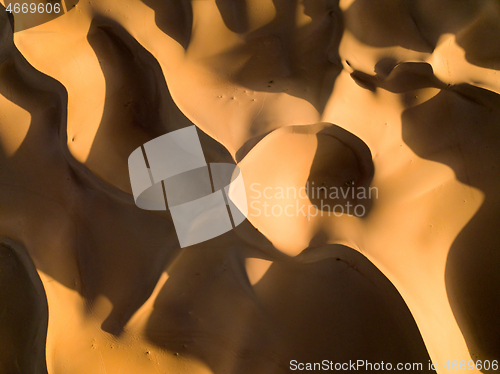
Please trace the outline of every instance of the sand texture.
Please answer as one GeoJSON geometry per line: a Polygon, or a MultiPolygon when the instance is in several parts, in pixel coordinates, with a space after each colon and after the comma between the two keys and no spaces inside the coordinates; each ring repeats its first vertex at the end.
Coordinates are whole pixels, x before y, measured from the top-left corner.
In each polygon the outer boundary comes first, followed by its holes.
{"type": "MultiPolygon", "coordinates": [[[[0,146],[0,374],[273,374],[294,372],[289,362],[349,362],[424,363],[421,372],[432,373],[429,362],[439,363],[437,373],[458,372],[444,367],[446,361],[500,360],[500,252],[497,244],[500,220],[500,39],[500,1],[491,0],[66,0],[61,15],[9,14],[3,9],[14,1],[0,0],[0,146]],[[233,230],[200,244],[180,248],[171,212],[139,209],[133,199],[128,164],[129,155],[151,139],[195,124],[207,163],[234,163],[241,169],[249,211],[246,220],[233,230]],[[278,195],[313,185],[331,191],[357,187],[375,191],[371,196],[278,195]],[[334,214],[320,207],[322,203],[358,206],[364,214],[334,214]],[[271,206],[271,214],[262,213],[263,201],[271,206]]],[[[475,368],[468,373],[495,371],[475,368]]]]}

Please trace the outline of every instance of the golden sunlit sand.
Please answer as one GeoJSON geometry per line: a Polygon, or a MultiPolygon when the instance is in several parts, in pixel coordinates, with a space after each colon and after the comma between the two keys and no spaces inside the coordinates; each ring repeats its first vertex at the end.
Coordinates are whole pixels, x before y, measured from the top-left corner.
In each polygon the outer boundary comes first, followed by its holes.
{"type": "MultiPolygon", "coordinates": [[[[4,9],[15,2],[1,0],[0,15],[0,374],[97,374],[204,373],[263,374],[296,372],[290,363],[342,363],[359,360],[372,363],[423,364],[410,372],[457,372],[452,361],[465,362],[467,372],[494,372],[492,364],[500,359],[500,254],[497,249],[500,202],[500,4],[495,0],[337,0],[118,0],[64,1],[61,14],[8,14],[4,9]],[[235,163],[241,168],[248,205],[248,219],[230,232],[181,250],[170,211],[144,211],[134,204],[128,167],[128,156],[151,139],[195,124],[207,163],[235,163]]],[[[374,372],[365,365],[357,371],[374,372]]]]}

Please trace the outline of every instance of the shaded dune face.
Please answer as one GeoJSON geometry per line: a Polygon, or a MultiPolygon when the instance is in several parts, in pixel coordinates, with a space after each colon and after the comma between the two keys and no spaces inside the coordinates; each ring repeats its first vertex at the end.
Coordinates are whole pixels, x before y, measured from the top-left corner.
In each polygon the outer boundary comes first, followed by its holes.
{"type": "Polygon", "coordinates": [[[191,38],[193,23],[193,15],[191,2],[188,0],[171,1],[153,0],[144,0],[143,3],[155,11],[155,22],[160,30],[175,40],[186,49],[188,46],[191,38]]]}
{"type": "Polygon", "coordinates": [[[21,248],[10,240],[6,238],[0,238],[0,307],[2,311],[2,328],[0,334],[0,372],[5,373],[47,373],[45,358],[44,342],[46,337],[47,321],[47,306],[42,284],[30,259],[25,252],[25,248],[21,248]]]}
{"type": "MultiPolygon", "coordinates": [[[[128,33],[123,27],[112,20],[104,17],[95,17],[86,37],[97,57],[106,82],[104,111],[97,131],[94,136],[91,148],[84,165],[107,182],[130,194],[127,159],[132,151],[146,142],[163,134],[192,124],[175,105],[169,91],[161,68],[157,60],[128,33]]],[[[206,150],[205,154],[208,162],[231,162],[232,160],[226,149],[199,130],[200,139],[206,150]]],[[[92,130],[83,128],[69,141],[78,143],[80,135],[85,137],[92,130]]]]}
{"type": "Polygon", "coordinates": [[[499,260],[496,248],[498,217],[498,94],[497,1],[488,1],[400,1],[208,1],[81,1],[66,14],[27,32],[16,32],[0,5],[0,374],[25,373],[77,374],[98,373],[290,373],[290,361],[307,362],[363,360],[391,363],[424,363],[420,372],[434,372],[427,363],[450,360],[498,360],[499,260]],[[145,211],[134,206],[127,167],[129,153],[157,136],[195,124],[207,162],[237,163],[243,174],[249,207],[248,220],[220,237],[180,250],[170,213],[145,211]],[[342,190],[377,187],[377,197],[342,196],[342,190]],[[90,96],[83,96],[76,87],[102,80],[90,96]],[[362,206],[364,214],[331,214],[352,205],[362,206]],[[308,186],[327,189],[328,195],[312,194],[308,186]],[[92,115],[102,103],[102,117],[92,115]]]}
{"type": "Polygon", "coordinates": [[[309,192],[309,199],[315,206],[320,206],[322,199],[329,207],[338,204],[344,206],[348,202],[354,205],[365,203],[358,194],[353,195],[348,189],[356,189],[368,190],[371,184],[374,173],[374,169],[371,152],[368,147],[361,139],[337,126],[324,125],[319,127],[317,134],[317,148],[308,179],[308,184],[323,188],[327,191],[340,191],[339,196],[333,194],[320,191],[313,196],[309,192]]]}
{"type": "Polygon", "coordinates": [[[374,169],[370,151],[364,142],[352,134],[335,125],[327,123],[319,123],[314,125],[284,127],[269,134],[256,145],[239,164],[245,177],[248,203],[250,207],[248,219],[257,227],[280,249],[291,255],[299,254],[321,230],[322,225],[329,225],[335,231],[335,213],[346,211],[350,207],[350,216],[341,219],[360,219],[366,217],[371,203],[367,197],[358,200],[358,190],[368,190],[374,173],[374,169]],[[354,218],[354,208],[358,205],[362,205],[363,217],[354,218]]]}
{"type": "Polygon", "coordinates": [[[251,286],[244,274],[237,270],[243,266],[245,258],[262,258],[262,254],[249,251],[237,252],[206,245],[197,247],[181,256],[169,273],[170,277],[155,301],[155,307],[145,330],[146,337],[155,344],[182,357],[193,358],[205,362],[213,373],[231,372],[246,373],[288,373],[290,357],[300,362],[319,361],[326,355],[335,363],[355,358],[396,363],[401,359],[427,362],[428,356],[411,317],[397,292],[375,267],[360,254],[345,246],[322,246],[301,255],[293,261],[273,259],[273,263],[258,282],[251,286]],[[187,294],[179,295],[178,288],[183,288],[187,294]]]}
{"type": "Polygon", "coordinates": [[[498,224],[498,192],[500,180],[497,170],[497,161],[500,157],[496,141],[499,135],[499,114],[500,96],[492,92],[466,84],[462,84],[445,89],[425,103],[410,108],[403,113],[403,139],[422,157],[444,163],[452,168],[458,180],[480,189],[485,194],[484,203],[476,214],[454,241],[448,254],[446,269],[446,285],[450,302],[473,357],[481,359],[497,359],[500,348],[500,331],[495,321],[500,305],[500,300],[496,286],[500,280],[496,269],[500,259],[498,252],[494,250],[496,241],[495,234],[498,224]],[[427,125],[439,121],[440,127],[427,125]],[[481,152],[474,146],[480,144],[481,152]],[[451,107],[455,110],[442,111],[451,107]]]}
{"type": "MultiPolygon", "coordinates": [[[[380,88],[396,93],[402,93],[406,108],[402,114],[402,134],[404,142],[420,157],[442,163],[452,168],[455,176],[460,182],[477,188],[485,194],[483,205],[463,230],[457,235],[448,253],[445,274],[447,293],[451,307],[463,334],[473,359],[488,360],[497,359],[500,347],[498,339],[499,333],[493,316],[500,307],[495,286],[499,280],[495,270],[499,260],[498,255],[486,248],[493,248],[495,240],[494,230],[498,221],[497,206],[498,175],[495,171],[499,158],[496,143],[498,128],[498,109],[500,97],[497,93],[465,83],[453,85],[446,84],[435,77],[431,64],[410,62],[397,65],[388,73],[379,70],[374,76],[357,71],[350,74],[359,86],[372,90],[380,88]],[[420,102],[417,97],[429,89],[435,92],[428,101],[420,102]]],[[[468,203],[467,195],[462,203],[468,203]]]]}
{"type": "Polygon", "coordinates": [[[342,16],[336,3],[304,1],[306,2],[276,0],[273,3],[276,15],[272,21],[260,27],[250,23],[249,16],[238,2],[216,1],[225,25],[236,24],[238,20],[246,20],[247,26],[245,27],[245,21],[237,23],[243,28],[236,32],[245,40],[244,44],[212,59],[214,65],[223,68],[232,59],[242,60],[241,64],[226,69],[232,72],[231,80],[237,84],[255,91],[265,91],[278,94],[282,92],[309,101],[319,113],[323,111],[336,78],[341,70],[341,64],[338,54],[338,48],[343,30],[342,16]],[[311,21],[300,25],[296,25],[297,13],[311,21]],[[303,16],[299,10],[299,5],[303,7],[303,16]],[[231,4],[231,16],[228,4],[231,4]]]}
{"type": "Polygon", "coordinates": [[[86,166],[111,184],[118,186],[124,190],[128,190],[130,183],[127,176],[128,171],[126,161],[130,153],[148,140],[167,132],[168,110],[168,93],[161,69],[156,60],[133,39],[120,25],[104,19],[95,19],[89,30],[87,38],[98,59],[106,81],[106,97],[103,115],[92,145],[92,149],[86,161],[86,166]],[[102,162],[105,156],[107,161],[102,162]]]}
{"type": "Polygon", "coordinates": [[[431,0],[409,1],[400,0],[394,1],[386,0],[375,2],[367,0],[356,0],[349,7],[344,14],[346,29],[351,32],[362,42],[368,45],[377,47],[400,46],[414,51],[425,52],[432,52],[436,47],[441,36],[448,33],[456,35],[457,43],[464,49],[466,58],[470,63],[483,67],[498,69],[498,49],[494,47],[498,42],[498,18],[500,14],[500,7],[496,1],[488,0],[475,1],[471,0],[462,1],[459,6],[454,0],[449,0],[436,2],[431,0]]]}

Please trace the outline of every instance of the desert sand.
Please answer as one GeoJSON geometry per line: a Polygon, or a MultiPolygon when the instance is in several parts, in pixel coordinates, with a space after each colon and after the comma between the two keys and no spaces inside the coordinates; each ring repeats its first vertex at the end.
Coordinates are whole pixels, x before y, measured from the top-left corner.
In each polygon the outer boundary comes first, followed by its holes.
{"type": "MultiPolygon", "coordinates": [[[[500,253],[497,246],[500,205],[500,3],[495,0],[287,0],[64,0],[61,15],[9,14],[0,5],[0,374],[107,374],[200,373],[267,374],[294,372],[289,364],[322,362],[423,363],[421,372],[453,372],[451,361],[500,360],[500,253]],[[180,248],[170,212],[141,210],[134,204],[127,161],[131,152],[154,138],[195,124],[207,163],[237,163],[243,176],[249,210],[246,222],[223,235],[187,248],[180,248]],[[332,204],[361,204],[364,214],[334,214],[317,208],[323,198],[310,195],[276,195],[281,191],[297,191],[312,184],[330,189],[373,188],[373,196],[324,197],[332,204]],[[265,201],[280,214],[258,212],[265,201]],[[287,207],[298,205],[305,210],[286,215],[287,207]]],[[[474,367],[470,372],[494,372],[474,367]]]]}

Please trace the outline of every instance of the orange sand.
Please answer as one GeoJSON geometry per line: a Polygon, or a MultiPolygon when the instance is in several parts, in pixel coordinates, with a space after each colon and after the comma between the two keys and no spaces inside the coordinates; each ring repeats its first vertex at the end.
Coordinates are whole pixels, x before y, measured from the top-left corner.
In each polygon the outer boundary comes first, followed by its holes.
{"type": "MultiPolygon", "coordinates": [[[[495,0],[340,0],[165,0],[96,0],[65,2],[66,12],[58,17],[16,14],[14,26],[0,6],[0,374],[206,373],[263,374],[290,372],[290,361],[307,362],[363,360],[398,363],[421,362],[426,373],[430,361],[439,363],[438,373],[457,372],[443,368],[447,360],[496,360],[500,359],[500,283],[498,239],[500,175],[500,3],[495,0]],[[126,161],[133,150],[157,136],[194,124],[198,127],[207,162],[236,162],[242,170],[249,204],[258,201],[251,187],[298,188],[314,181],[316,185],[377,187],[378,195],[365,202],[366,216],[316,216],[261,216],[250,209],[248,220],[231,232],[180,251],[170,213],[141,210],[134,205],[126,161]]],[[[269,203],[283,207],[297,199],[272,197],[269,203]]],[[[309,210],[314,202],[311,196],[299,199],[309,210]]]]}

